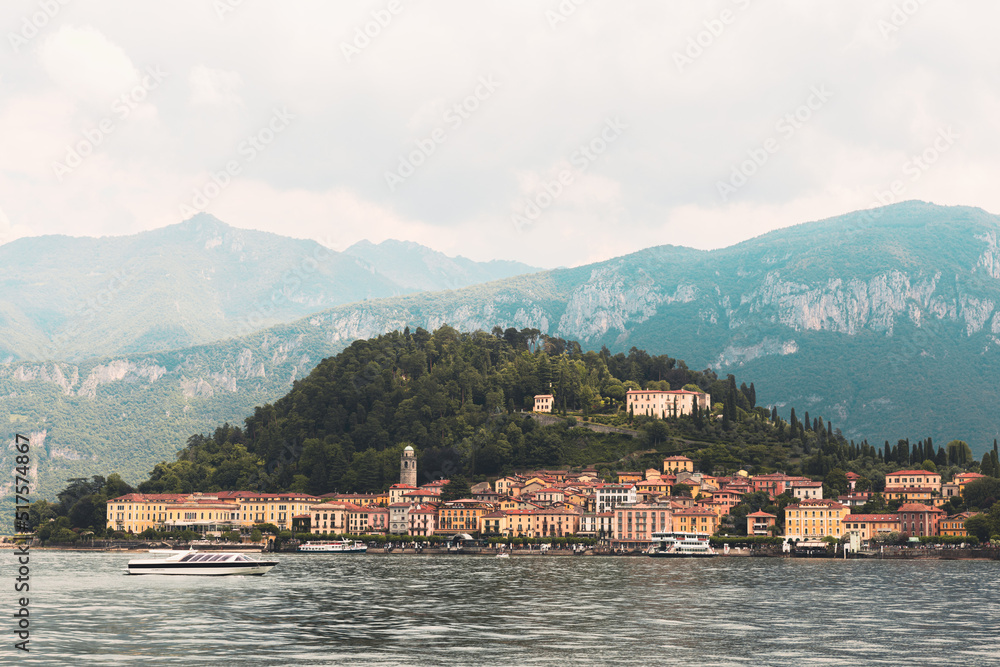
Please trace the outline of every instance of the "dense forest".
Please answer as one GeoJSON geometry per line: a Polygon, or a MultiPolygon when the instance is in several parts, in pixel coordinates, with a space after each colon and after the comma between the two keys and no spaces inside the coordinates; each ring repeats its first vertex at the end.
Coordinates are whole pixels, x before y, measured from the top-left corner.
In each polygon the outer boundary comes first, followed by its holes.
{"type": "MultiPolygon", "coordinates": [[[[652,356],[634,348],[628,353],[583,352],[577,343],[543,335],[532,329],[462,333],[444,325],[434,332],[406,330],[356,342],[335,357],[327,358],[276,403],[258,407],[242,428],[224,424],[208,434],[193,435],[174,463],[160,463],[139,489],[146,492],[241,489],[360,492],[382,490],[398,480],[399,454],[407,444],[416,448],[421,482],[461,474],[475,480],[534,467],[597,465],[599,469],[637,469],[654,464],[662,454],[681,452],[693,457],[701,470],[723,474],[743,469],[755,474],[777,470],[823,477],[835,470],[854,470],[877,486],[885,473],[903,466],[930,464],[940,469],[965,469],[972,461],[969,446],[957,440],[938,448],[929,439],[878,446],[846,441],[828,420],[792,409],[787,421],[775,409],[758,406],[754,388],[708,371],[695,371],[668,355],[652,356]],[[712,413],[662,421],[624,413],[624,402],[627,389],[679,389],[685,387],[706,391],[713,397],[712,413]],[[573,417],[545,427],[520,413],[532,407],[534,394],[552,392],[558,411],[573,417]],[[582,427],[581,421],[631,428],[639,435],[597,433],[582,427]]],[[[988,452],[983,465],[993,463],[988,452]]]]}
{"type": "Polygon", "coordinates": [[[792,409],[787,420],[773,407],[758,406],[755,388],[709,371],[689,370],[682,361],[632,348],[629,353],[583,352],[577,343],[545,336],[532,329],[461,333],[445,325],[432,333],[419,328],[357,341],[337,355],[326,359],[277,402],[257,407],[242,427],[224,424],[207,433],[192,435],[174,462],[159,463],[137,490],[144,492],[182,492],[227,490],[296,491],[313,493],[382,491],[399,479],[399,453],[409,444],[417,450],[419,483],[458,476],[478,481],[524,469],[592,465],[609,478],[614,470],[638,470],[659,466],[664,454],[682,453],[694,459],[699,470],[716,474],[782,472],[808,475],[827,483],[826,494],[846,492],[846,470],[861,474],[860,490],[881,490],[886,472],[916,465],[948,475],[971,468],[994,476],[1000,471],[995,447],[976,463],[967,444],[958,440],[937,447],[928,439],[876,446],[846,440],[828,420],[792,409]],[[626,414],[624,403],[627,389],[686,389],[708,391],[714,403],[710,412],[663,420],[626,414]],[[557,423],[544,425],[521,411],[530,411],[535,393],[555,395],[557,423]],[[586,428],[594,423],[618,427],[619,432],[603,433],[586,428]]]}

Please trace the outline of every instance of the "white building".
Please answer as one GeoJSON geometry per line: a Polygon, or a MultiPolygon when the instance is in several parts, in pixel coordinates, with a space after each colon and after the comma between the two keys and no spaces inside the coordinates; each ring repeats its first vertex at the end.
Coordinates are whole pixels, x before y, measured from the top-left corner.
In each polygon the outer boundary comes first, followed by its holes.
{"type": "Polygon", "coordinates": [[[534,411],[537,412],[551,413],[554,402],[554,396],[551,394],[546,394],[542,395],[534,395],[534,411]]]}
{"type": "Polygon", "coordinates": [[[684,390],[669,391],[657,390],[629,390],[626,394],[626,410],[633,415],[644,415],[664,419],[670,417],[678,417],[691,414],[696,403],[700,412],[708,412],[711,408],[711,397],[707,393],[684,390]]]}
{"type": "Polygon", "coordinates": [[[636,502],[636,490],[634,484],[605,484],[595,487],[595,496],[596,512],[599,513],[607,512],[620,504],[636,502]]]}

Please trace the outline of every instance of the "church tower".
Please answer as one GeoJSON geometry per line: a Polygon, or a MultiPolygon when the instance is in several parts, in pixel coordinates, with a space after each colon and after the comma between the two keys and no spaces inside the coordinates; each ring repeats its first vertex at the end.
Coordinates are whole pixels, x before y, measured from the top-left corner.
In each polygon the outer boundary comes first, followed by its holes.
{"type": "Polygon", "coordinates": [[[400,484],[417,487],[417,475],[415,454],[412,446],[406,446],[401,457],[400,484]]]}

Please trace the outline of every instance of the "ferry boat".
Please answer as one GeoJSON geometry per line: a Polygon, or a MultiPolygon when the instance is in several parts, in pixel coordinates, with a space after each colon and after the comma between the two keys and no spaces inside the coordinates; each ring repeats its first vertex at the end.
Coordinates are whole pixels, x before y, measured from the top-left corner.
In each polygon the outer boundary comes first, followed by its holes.
{"type": "Polygon", "coordinates": [[[297,551],[305,553],[333,553],[356,554],[363,554],[367,552],[367,545],[361,541],[339,540],[334,541],[320,542],[309,542],[298,547],[297,551]]]}
{"type": "Polygon", "coordinates": [[[711,546],[709,542],[709,535],[705,533],[683,533],[661,532],[652,534],[652,545],[647,553],[650,557],[685,558],[689,557],[700,558],[714,557],[718,554],[711,546]]]}
{"type": "Polygon", "coordinates": [[[194,550],[184,551],[162,550],[151,550],[149,553],[172,554],[165,558],[130,560],[127,567],[128,574],[195,575],[217,576],[234,575],[264,575],[279,563],[275,560],[271,561],[253,559],[243,553],[198,552],[194,550]]]}

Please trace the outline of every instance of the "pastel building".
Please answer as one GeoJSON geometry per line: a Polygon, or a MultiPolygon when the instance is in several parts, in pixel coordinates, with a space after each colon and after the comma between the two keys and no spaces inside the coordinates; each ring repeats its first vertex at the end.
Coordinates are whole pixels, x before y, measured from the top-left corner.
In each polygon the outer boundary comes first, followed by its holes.
{"type": "Polygon", "coordinates": [[[551,394],[534,395],[534,412],[551,413],[553,408],[554,400],[554,396],[551,394]]]}
{"type": "Polygon", "coordinates": [[[900,531],[900,520],[898,514],[848,514],[842,522],[846,533],[854,532],[859,534],[862,540],[868,540],[891,533],[900,531]]]}
{"type": "Polygon", "coordinates": [[[763,511],[758,511],[747,515],[746,519],[747,523],[747,534],[751,536],[765,536],[770,535],[770,529],[776,524],[777,516],[763,511]]]}
{"type": "Polygon", "coordinates": [[[843,522],[849,513],[849,508],[834,500],[803,500],[796,504],[788,505],[785,509],[785,536],[790,538],[804,540],[813,540],[828,536],[839,538],[844,534],[843,522]]]}
{"type": "Polygon", "coordinates": [[[652,544],[652,533],[670,531],[673,512],[668,504],[628,504],[617,506],[613,510],[611,546],[630,549],[639,548],[646,548],[652,544]]]}
{"type": "Polygon", "coordinates": [[[933,536],[938,534],[938,522],[947,515],[945,511],[935,507],[919,503],[905,503],[899,507],[898,512],[900,523],[900,531],[911,536],[933,536]]]}
{"type": "Polygon", "coordinates": [[[709,394],[684,390],[667,391],[659,390],[628,390],[626,394],[626,408],[629,414],[650,416],[662,419],[673,417],[678,417],[691,414],[696,404],[701,412],[708,412],[711,408],[711,398],[709,394]]]}

